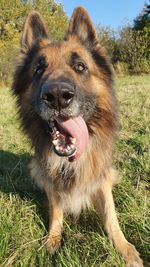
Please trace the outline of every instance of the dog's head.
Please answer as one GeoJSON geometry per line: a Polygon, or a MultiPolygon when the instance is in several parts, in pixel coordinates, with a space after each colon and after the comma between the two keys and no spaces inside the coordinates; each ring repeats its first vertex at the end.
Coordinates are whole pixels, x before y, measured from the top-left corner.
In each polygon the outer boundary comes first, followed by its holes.
{"type": "Polygon", "coordinates": [[[25,23],[21,41],[21,53],[14,79],[13,88],[18,96],[18,101],[26,130],[31,132],[33,128],[29,125],[41,120],[49,126],[49,137],[53,145],[54,151],[60,156],[67,156],[70,160],[74,160],[78,158],[86,148],[90,136],[98,133],[102,127],[112,129],[114,125],[112,112],[114,103],[112,88],[112,71],[104,51],[98,41],[94,27],[86,11],[83,8],[79,7],[74,11],[70,21],[68,30],[63,42],[53,42],[49,36],[47,30],[39,13],[34,11],[29,14],[25,23]],[[29,123],[29,117],[33,119],[29,123]]]}

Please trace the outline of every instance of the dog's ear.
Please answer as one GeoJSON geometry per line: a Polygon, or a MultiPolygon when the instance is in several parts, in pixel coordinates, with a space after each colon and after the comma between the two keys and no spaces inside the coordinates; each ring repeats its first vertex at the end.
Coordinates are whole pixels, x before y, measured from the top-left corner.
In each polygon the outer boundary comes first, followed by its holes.
{"type": "Polygon", "coordinates": [[[32,11],[27,17],[25,22],[22,36],[21,41],[21,47],[23,50],[27,50],[31,48],[33,44],[34,44],[39,40],[44,39],[42,38],[47,39],[49,38],[48,33],[42,18],[40,14],[38,12],[34,11],[32,11]]]}
{"type": "Polygon", "coordinates": [[[65,40],[70,40],[68,39],[72,36],[76,36],[81,43],[90,51],[94,60],[99,67],[101,72],[102,72],[109,77],[109,80],[113,79],[112,78],[112,69],[109,63],[109,61],[106,55],[105,51],[100,44],[98,39],[97,36],[96,31],[92,22],[87,12],[84,8],[80,7],[77,7],[74,11],[70,20],[68,31],[65,40]]]}
{"type": "Polygon", "coordinates": [[[68,39],[70,35],[75,35],[78,37],[81,42],[87,46],[91,46],[96,45],[98,41],[97,42],[96,32],[93,24],[87,12],[84,8],[81,7],[77,7],[74,11],[70,20],[68,31],[66,37],[66,39],[68,39]]]}

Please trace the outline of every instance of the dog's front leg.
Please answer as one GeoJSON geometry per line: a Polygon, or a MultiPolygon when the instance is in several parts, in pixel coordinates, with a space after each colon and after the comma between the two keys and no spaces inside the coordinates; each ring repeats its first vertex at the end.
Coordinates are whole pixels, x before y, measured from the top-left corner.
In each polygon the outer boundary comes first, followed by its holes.
{"type": "Polygon", "coordinates": [[[115,209],[112,192],[112,184],[113,178],[111,173],[109,173],[102,181],[101,187],[93,198],[95,207],[98,211],[100,211],[103,217],[105,228],[107,232],[110,239],[111,239],[118,250],[122,255],[124,258],[126,262],[126,266],[129,267],[143,267],[143,265],[142,261],[139,256],[139,254],[136,250],[135,247],[126,240],[120,228],[115,210],[115,209]]]}
{"type": "Polygon", "coordinates": [[[62,209],[60,205],[59,197],[58,196],[54,191],[50,190],[46,190],[47,195],[49,203],[49,230],[47,240],[47,247],[50,252],[51,253],[53,254],[59,247],[61,241],[61,237],[63,225],[63,213],[62,209]]]}

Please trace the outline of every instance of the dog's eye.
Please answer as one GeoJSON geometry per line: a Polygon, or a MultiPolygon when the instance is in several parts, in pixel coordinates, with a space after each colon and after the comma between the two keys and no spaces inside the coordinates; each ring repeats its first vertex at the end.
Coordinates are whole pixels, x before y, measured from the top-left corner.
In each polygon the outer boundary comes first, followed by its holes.
{"type": "Polygon", "coordinates": [[[35,75],[39,75],[43,73],[45,68],[45,67],[39,64],[38,66],[37,64],[37,66],[34,73],[35,75]]]}
{"type": "Polygon", "coordinates": [[[76,63],[73,67],[74,70],[79,73],[82,73],[87,70],[87,66],[82,62],[77,62],[79,63],[76,63]]]}
{"type": "Polygon", "coordinates": [[[34,76],[38,76],[42,75],[45,70],[48,66],[48,63],[47,63],[45,58],[43,57],[39,59],[36,66],[35,67],[34,76]]]}

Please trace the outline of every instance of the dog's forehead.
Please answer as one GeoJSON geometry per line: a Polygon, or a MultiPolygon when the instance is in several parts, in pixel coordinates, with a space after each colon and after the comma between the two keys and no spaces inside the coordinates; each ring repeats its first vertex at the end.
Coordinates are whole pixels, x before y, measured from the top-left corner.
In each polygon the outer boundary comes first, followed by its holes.
{"type": "Polygon", "coordinates": [[[47,61],[54,62],[62,62],[66,61],[75,53],[86,61],[91,63],[92,65],[92,58],[90,54],[85,48],[84,46],[83,46],[78,42],[74,40],[72,42],[68,41],[58,42],[60,43],[55,42],[49,43],[43,47],[40,51],[40,54],[44,54],[47,59],[47,61]]]}

